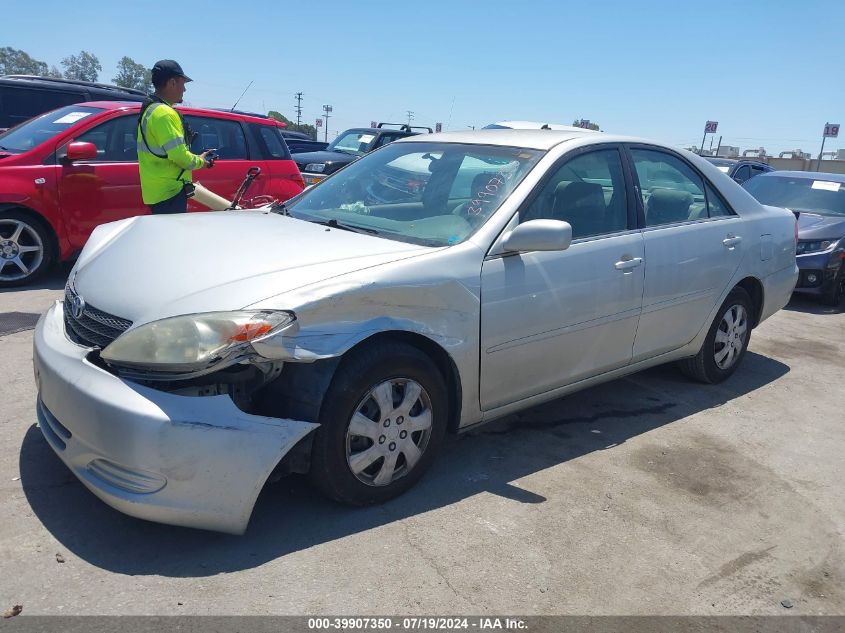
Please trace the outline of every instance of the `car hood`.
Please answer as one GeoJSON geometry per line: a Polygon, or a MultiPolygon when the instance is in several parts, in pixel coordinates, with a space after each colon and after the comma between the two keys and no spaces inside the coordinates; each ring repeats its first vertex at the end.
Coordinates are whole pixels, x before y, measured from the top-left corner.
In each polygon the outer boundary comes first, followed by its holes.
{"type": "Polygon", "coordinates": [[[845,236],[845,217],[841,216],[824,215],[807,212],[801,212],[799,216],[799,239],[814,239],[839,238],[845,236]]]}
{"type": "Polygon", "coordinates": [[[159,216],[143,216],[101,226],[94,233],[80,256],[71,278],[74,288],[90,306],[139,324],[175,315],[239,309],[264,299],[331,278],[429,252],[430,248],[351,232],[261,211],[236,211],[159,216]]]}
{"type": "Polygon", "coordinates": [[[316,151],[314,152],[307,152],[292,154],[294,160],[303,170],[306,165],[310,163],[343,164],[347,164],[359,158],[353,155],[341,152],[325,151],[316,151]]]}

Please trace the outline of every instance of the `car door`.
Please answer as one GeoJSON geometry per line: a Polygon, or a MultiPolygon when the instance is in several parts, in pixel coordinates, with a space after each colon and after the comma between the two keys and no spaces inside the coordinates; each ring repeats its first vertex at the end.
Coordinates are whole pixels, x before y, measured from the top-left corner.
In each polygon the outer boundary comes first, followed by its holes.
{"type": "Polygon", "coordinates": [[[551,252],[529,252],[490,256],[483,261],[481,279],[481,406],[484,411],[627,365],[631,359],[644,288],[643,237],[636,227],[630,176],[624,164],[619,146],[610,145],[566,156],[547,175],[514,219],[514,223],[540,219],[567,220],[573,227],[573,242],[567,250],[551,252]]]}
{"type": "Polygon", "coordinates": [[[142,201],[137,159],[136,138],[137,114],[123,114],[84,130],[58,149],[57,156],[60,167],[58,193],[63,216],[74,247],[82,247],[95,227],[101,224],[148,213],[149,209],[142,201]],[[93,160],[70,162],[66,159],[67,145],[73,141],[93,143],[97,149],[97,157],[93,160]]]}
{"type": "MultiPolygon", "coordinates": [[[[246,176],[248,169],[253,166],[265,167],[259,155],[250,155],[244,130],[240,121],[221,118],[191,115],[183,115],[189,127],[196,135],[191,145],[191,153],[200,154],[209,149],[215,149],[218,157],[212,168],[193,171],[193,180],[200,183],[209,190],[229,200],[233,199],[238,188],[246,176]]],[[[208,211],[206,207],[190,199],[188,211],[208,211]]],[[[254,196],[263,184],[258,179],[249,190],[254,196]]]]}
{"type": "Polygon", "coordinates": [[[631,145],[628,150],[637,184],[637,197],[645,247],[645,285],[642,309],[633,354],[633,362],[680,347],[692,340],[704,325],[705,321],[737,269],[742,259],[744,233],[742,220],[733,212],[711,184],[683,158],[666,150],[642,145],[631,145]]]}

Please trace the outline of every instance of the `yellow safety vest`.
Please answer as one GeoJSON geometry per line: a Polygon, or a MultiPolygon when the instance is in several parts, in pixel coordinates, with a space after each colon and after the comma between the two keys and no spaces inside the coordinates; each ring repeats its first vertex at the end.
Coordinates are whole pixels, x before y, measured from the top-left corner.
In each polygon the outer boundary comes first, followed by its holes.
{"type": "Polygon", "coordinates": [[[185,182],[191,182],[191,170],[204,167],[204,161],[200,156],[191,153],[186,142],[183,124],[180,115],[166,102],[153,102],[144,112],[139,123],[137,138],[137,148],[142,196],[144,203],[150,205],[172,198],[182,190],[185,182]]]}

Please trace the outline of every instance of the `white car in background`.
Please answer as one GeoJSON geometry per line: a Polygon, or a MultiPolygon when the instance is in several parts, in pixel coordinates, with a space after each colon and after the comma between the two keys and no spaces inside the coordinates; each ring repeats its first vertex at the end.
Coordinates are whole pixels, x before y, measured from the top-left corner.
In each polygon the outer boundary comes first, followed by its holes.
{"type": "Polygon", "coordinates": [[[786,304],[796,283],[795,218],[788,210],[763,206],[706,160],[656,142],[574,130],[485,130],[408,137],[368,154],[286,204],[262,210],[138,217],[97,227],[70,274],[65,295],[39,320],[33,340],[39,426],[56,453],[94,494],[126,514],[161,522],[236,533],[244,532],[260,489],[272,475],[303,472],[325,494],[349,504],[380,503],[409,489],[430,465],[447,431],[455,432],[604,381],[675,360],[688,375],[709,384],[727,379],[742,362],[752,329],[786,304]],[[371,196],[389,173],[396,199],[371,196]]]}
{"type": "Polygon", "coordinates": [[[483,129],[507,129],[530,130],[545,129],[549,130],[562,131],[593,132],[597,131],[575,126],[531,121],[515,120],[510,121],[501,121],[486,125],[483,129]]]}

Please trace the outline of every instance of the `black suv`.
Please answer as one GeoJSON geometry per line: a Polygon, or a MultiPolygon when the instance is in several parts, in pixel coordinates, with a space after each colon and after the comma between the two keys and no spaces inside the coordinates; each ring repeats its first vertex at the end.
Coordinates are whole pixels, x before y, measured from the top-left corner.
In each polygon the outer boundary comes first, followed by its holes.
{"type": "Polygon", "coordinates": [[[413,127],[403,124],[379,123],[376,128],[356,128],[348,129],[333,140],[324,151],[297,153],[292,150],[292,156],[303,176],[306,186],[316,183],[367,153],[401,138],[422,133],[414,130],[422,130],[432,134],[432,129],[427,127],[413,127]],[[385,126],[399,126],[395,129],[385,126]]]}
{"type": "Polygon", "coordinates": [[[91,101],[143,101],[147,95],[142,91],[104,84],[27,75],[0,75],[0,130],[12,127],[33,117],[57,108],[76,103],[91,101]]]}
{"type": "Polygon", "coordinates": [[[774,171],[774,168],[765,163],[759,161],[744,159],[732,159],[716,157],[703,157],[738,183],[742,183],[754,176],[763,173],[774,171]]]}

